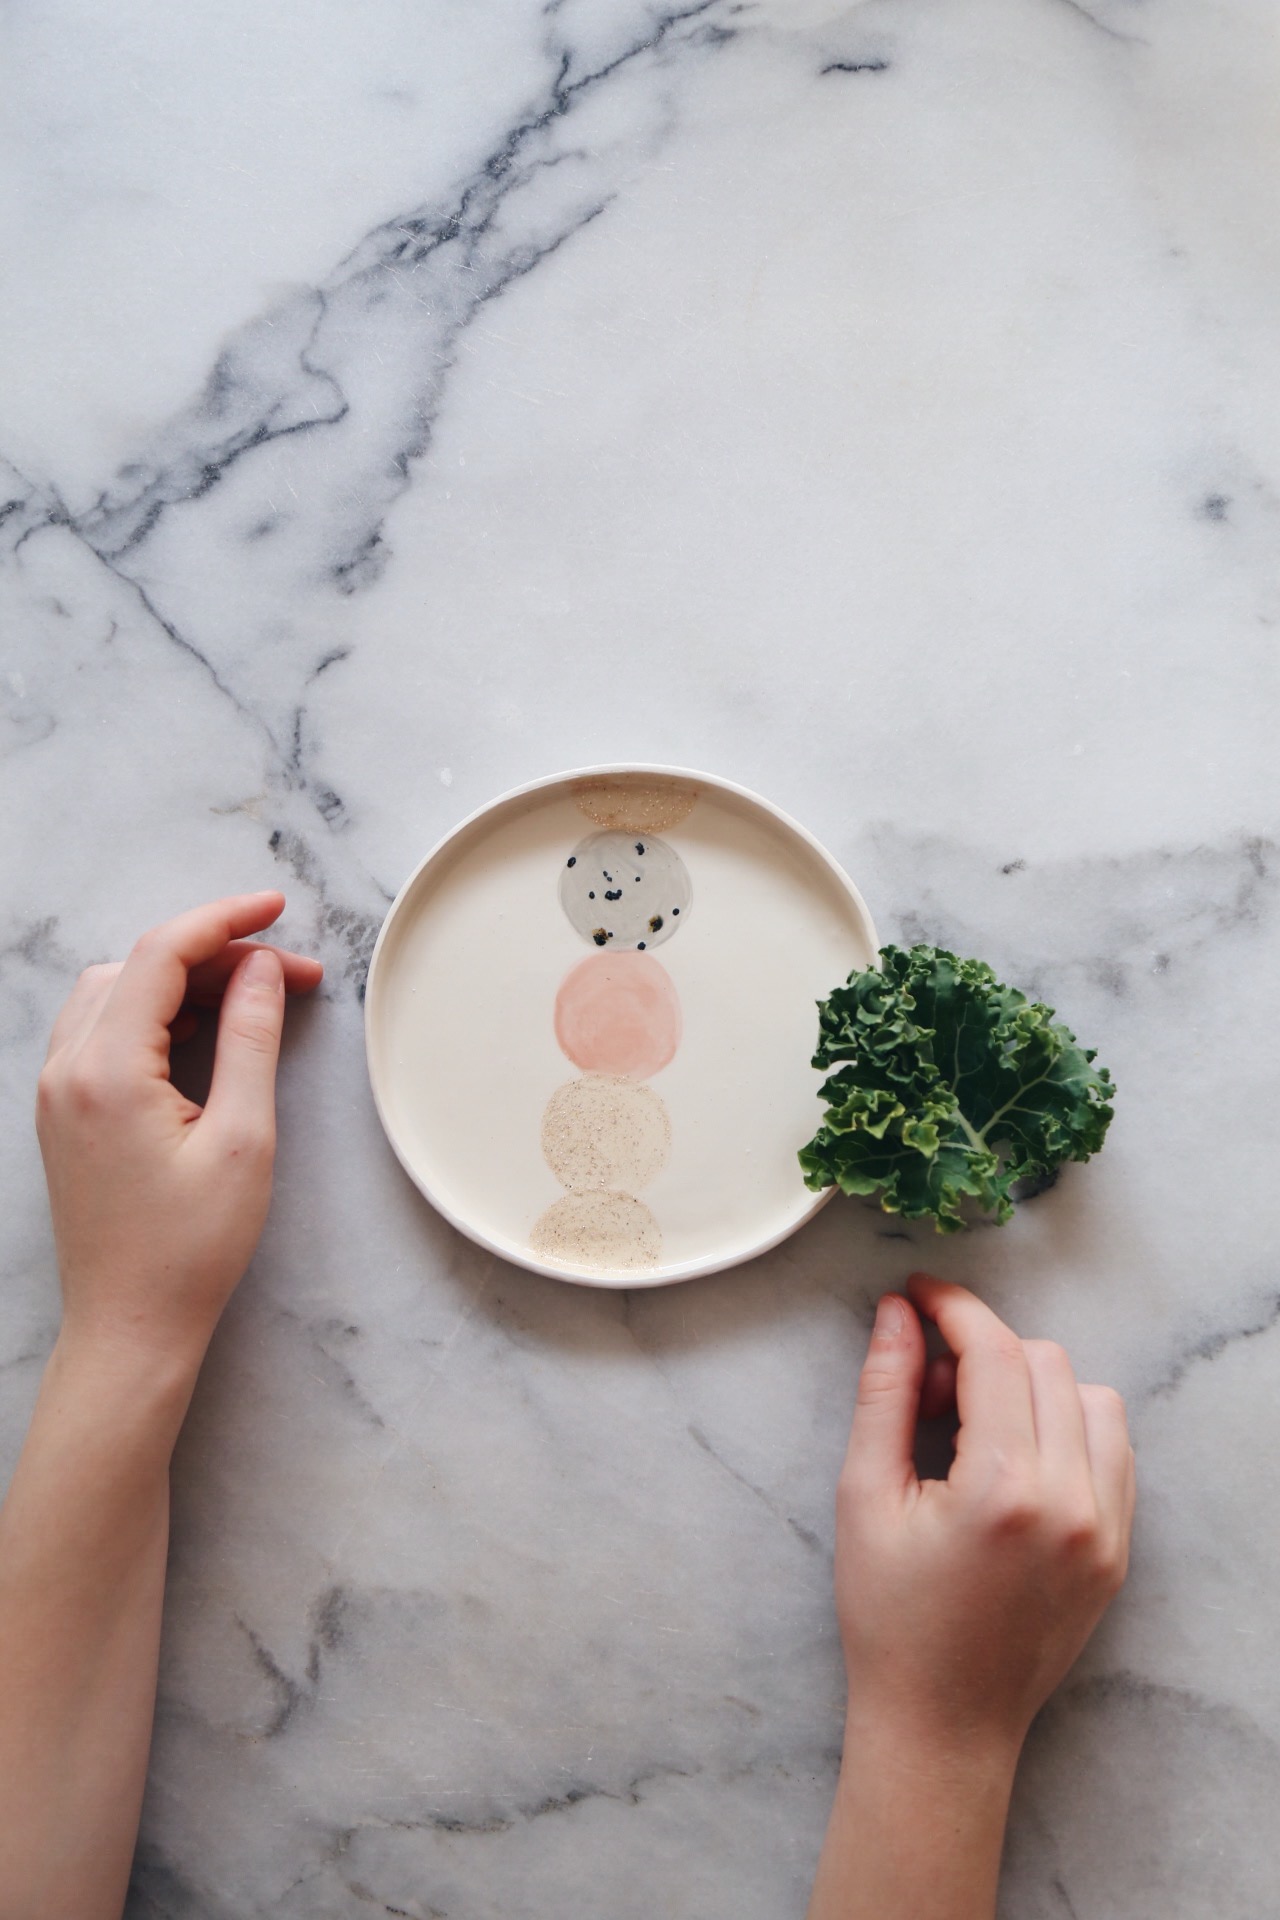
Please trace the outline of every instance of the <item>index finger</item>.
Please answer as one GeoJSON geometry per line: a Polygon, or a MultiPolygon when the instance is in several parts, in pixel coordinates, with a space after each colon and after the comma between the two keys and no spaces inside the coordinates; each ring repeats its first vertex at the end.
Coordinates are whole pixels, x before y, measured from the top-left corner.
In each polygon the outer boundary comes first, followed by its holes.
{"type": "Polygon", "coordinates": [[[168,1046],[167,1028],[184,1004],[190,970],[213,959],[231,941],[263,930],[277,919],[285,906],[284,895],[277,891],[228,897],[194,908],[142,934],[126,960],[99,1017],[99,1031],[133,1044],[150,1041],[168,1046]]]}
{"type": "Polygon", "coordinates": [[[960,1422],[957,1456],[966,1441],[997,1450],[1003,1455],[1026,1459],[1037,1453],[1030,1373],[1021,1340],[985,1304],[965,1288],[917,1272],[908,1281],[908,1293],[923,1315],[937,1325],[957,1360],[956,1399],[960,1422]]]}

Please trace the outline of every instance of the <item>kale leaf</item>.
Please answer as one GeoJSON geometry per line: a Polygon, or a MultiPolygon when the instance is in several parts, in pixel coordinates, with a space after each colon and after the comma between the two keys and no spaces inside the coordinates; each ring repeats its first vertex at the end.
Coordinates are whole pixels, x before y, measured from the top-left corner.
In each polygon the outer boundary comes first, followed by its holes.
{"type": "Polygon", "coordinates": [[[813,1066],[824,1069],[846,1061],[819,1089],[828,1109],[824,1122],[799,1157],[808,1187],[817,1191],[834,1184],[847,1194],[878,1195],[885,1211],[911,1219],[932,1217],[941,1233],[963,1227],[961,1201],[967,1197],[1005,1223],[1014,1213],[1011,1191],[1018,1182],[1049,1177],[1064,1160],[1085,1160],[1101,1148],[1112,1114],[1113,1081],[1047,1007],[1000,983],[988,965],[925,945],[882,948],[880,968],[856,972],[819,1007],[820,1031],[813,1066]]]}

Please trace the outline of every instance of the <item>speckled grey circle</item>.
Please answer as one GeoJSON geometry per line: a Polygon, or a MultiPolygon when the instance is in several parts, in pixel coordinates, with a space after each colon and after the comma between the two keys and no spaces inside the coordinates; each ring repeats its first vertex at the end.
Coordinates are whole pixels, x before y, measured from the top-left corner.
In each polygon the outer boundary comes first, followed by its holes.
{"type": "Polygon", "coordinates": [[[578,843],[561,872],[560,899],[570,923],[583,938],[600,948],[652,949],[672,937],[688,914],[691,902],[690,878],[678,854],[665,841],[638,833],[601,831],[578,843]]]}

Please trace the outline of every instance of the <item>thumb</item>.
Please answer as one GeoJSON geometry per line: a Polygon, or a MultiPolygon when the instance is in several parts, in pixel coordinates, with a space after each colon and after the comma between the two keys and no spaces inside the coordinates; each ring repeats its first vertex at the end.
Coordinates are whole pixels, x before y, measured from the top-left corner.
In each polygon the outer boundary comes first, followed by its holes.
{"type": "Polygon", "coordinates": [[[225,1135],[274,1143],[275,1125],[274,1089],[285,1003],[283,969],[277,952],[268,946],[256,946],[236,970],[224,994],[219,1020],[213,1075],[205,1115],[225,1135]]]}
{"type": "Polygon", "coordinates": [[[889,1292],[881,1298],[859,1384],[846,1465],[846,1476],[868,1491],[901,1491],[916,1481],[913,1452],[925,1362],[924,1336],[916,1310],[904,1297],[889,1292]]]}

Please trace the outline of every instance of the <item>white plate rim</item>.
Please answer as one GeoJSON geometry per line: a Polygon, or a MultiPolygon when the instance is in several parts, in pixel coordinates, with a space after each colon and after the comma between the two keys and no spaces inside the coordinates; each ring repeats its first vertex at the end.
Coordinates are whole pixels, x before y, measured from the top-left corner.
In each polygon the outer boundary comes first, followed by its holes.
{"type": "Polygon", "coordinates": [[[379,1123],[400,1165],[435,1210],[466,1238],[509,1263],[548,1278],[571,1284],[615,1290],[629,1290],[673,1284],[734,1268],[774,1248],[800,1230],[835,1196],[834,1186],[815,1194],[809,1206],[780,1230],[732,1251],[679,1262],[653,1273],[620,1272],[615,1276],[579,1271],[539,1259],[533,1252],[492,1236],[472,1220],[463,1218],[436,1193],[403,1151],[388,1117],[374,1062],[373,1019],[381,959],[391,926],[420,878],[454,841],[487,815],[547,789],[585,780],[626,776],[656,776],[718,789],[753,805],[788,830],[815,853],[853,903],[873,956],[879,956],[879,941],[871,914],[861,893],[847,872],[812,832],[777,805],[751,789],[724,776],[681,767],[639,762],[621,762],[559,771],[513,787],[478,806],[440,837],[404,881],[388,908],[373,947],[365,979],[364,1026],[366,1066],[379,1123]]]}

